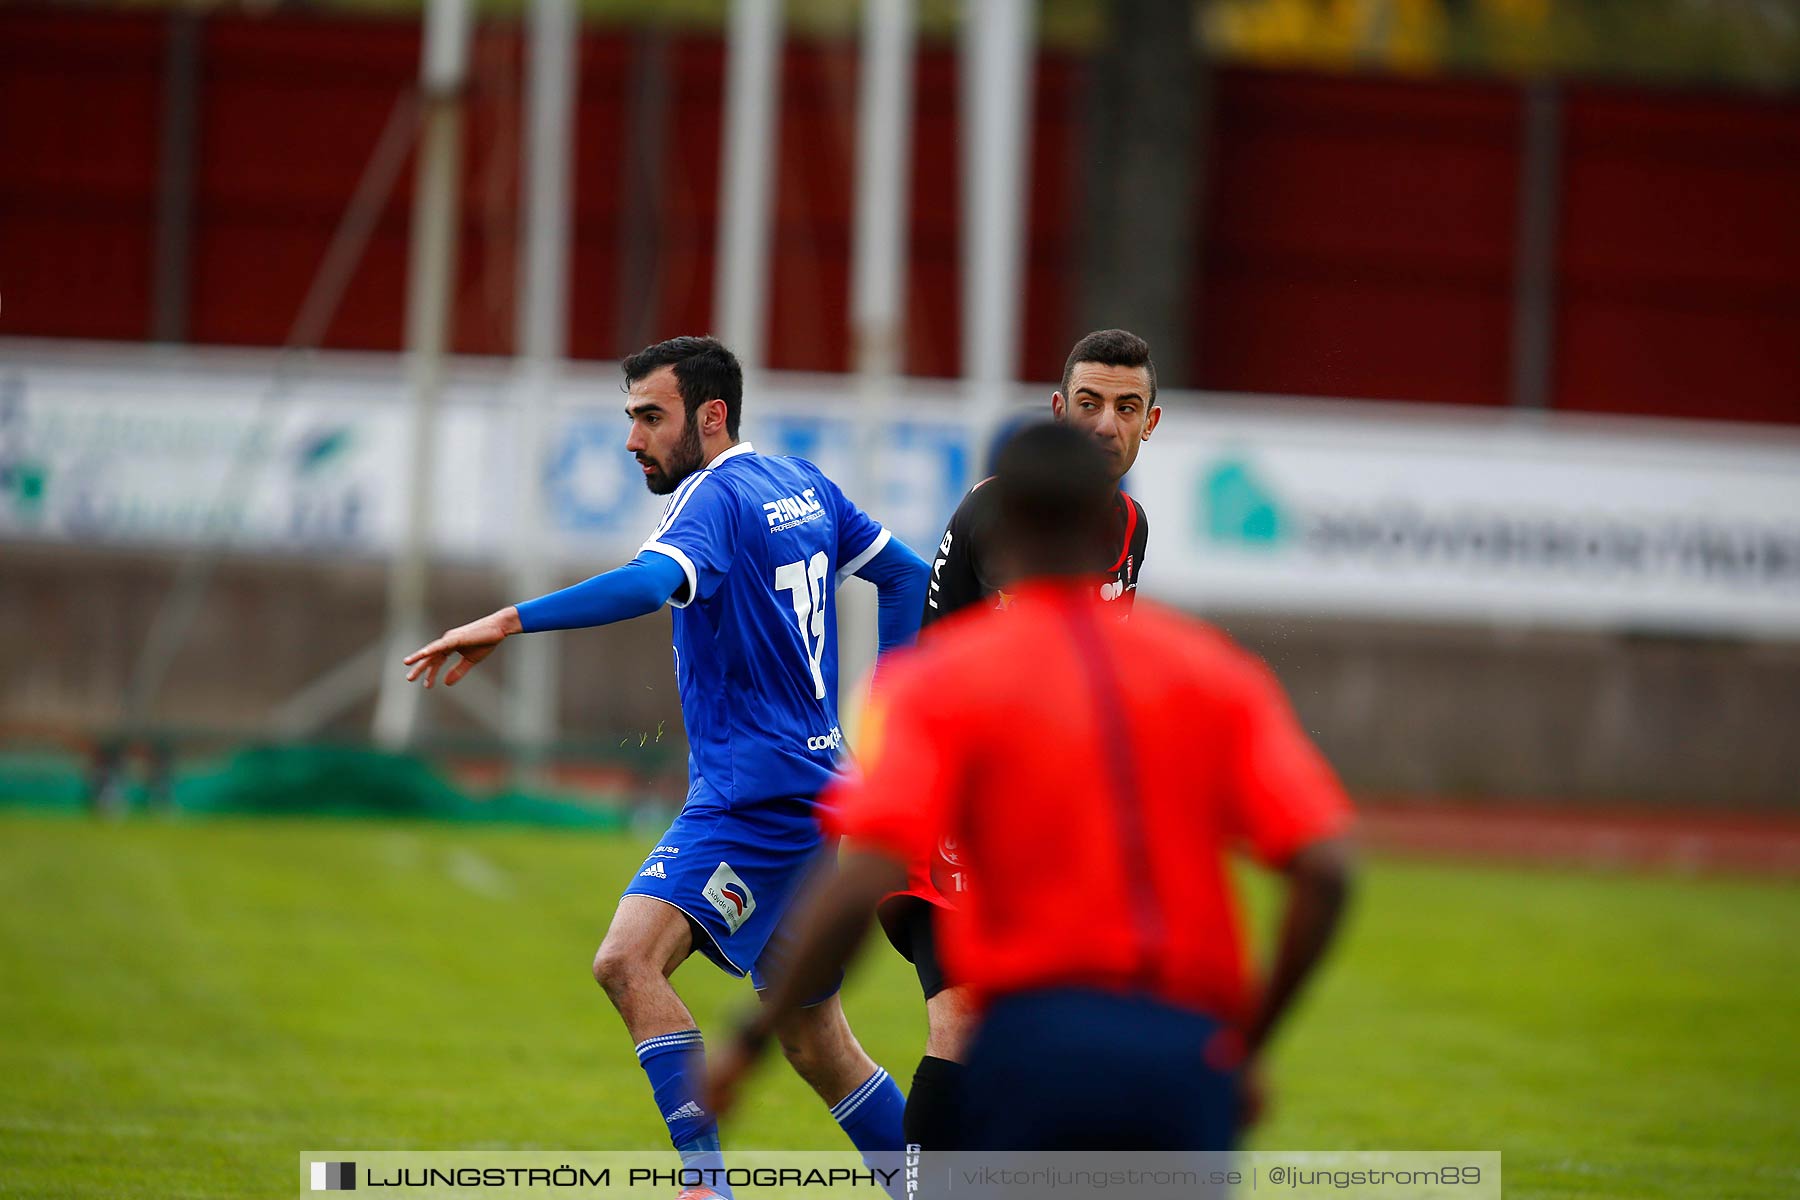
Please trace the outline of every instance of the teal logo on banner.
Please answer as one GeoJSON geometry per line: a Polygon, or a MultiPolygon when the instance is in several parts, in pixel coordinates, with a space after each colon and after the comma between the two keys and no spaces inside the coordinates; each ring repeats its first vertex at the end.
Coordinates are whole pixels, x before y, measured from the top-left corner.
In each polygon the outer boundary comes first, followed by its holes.
{"type": "Polygon", "coordinates": [[[1243,458],[1231,457],[1218,462],[1202,476],[1200,504],[1202,534],[1213,542],[1260,548],[1271,548],[1283,541],[1290,531],[1290,525],[1277,498],[1243,458]]]}

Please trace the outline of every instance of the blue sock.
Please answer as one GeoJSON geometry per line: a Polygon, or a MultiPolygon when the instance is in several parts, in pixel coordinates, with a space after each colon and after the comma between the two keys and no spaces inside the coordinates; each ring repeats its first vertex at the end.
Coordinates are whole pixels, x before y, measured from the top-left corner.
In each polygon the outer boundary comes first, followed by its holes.
{"type": "Polygon", "coordinates": [[[905,1096],[885,1069],[877,1068],[874,1074],[831,1109],[831,1114],[861,1153],[866,1166],[887,1168],[897,1167],[905,1146],[903,1120],[905,1096]]]}
{"type": "MultiPolygon", "coordinates": [[[[696,1029],[646,1039],[636,1045],[636,1054],[649,1079],[657,1106],[667,1125],[672,1142],[681,1156],[683,1168],[722,1169],[724,1165],[716,1119],[698,1103],[705,1077],[705,1059],[702,1035],[696,1029]]],[[[726,1198],[733,1194],[722,1178],[715,1184],[708,1175],[702,1180],[726,1198]]]]}

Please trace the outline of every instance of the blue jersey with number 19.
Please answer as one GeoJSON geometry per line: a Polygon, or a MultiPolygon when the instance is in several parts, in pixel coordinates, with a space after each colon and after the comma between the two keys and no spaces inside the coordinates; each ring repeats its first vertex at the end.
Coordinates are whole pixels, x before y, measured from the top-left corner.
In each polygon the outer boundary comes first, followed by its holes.
{"type": "Polygon", "coordinates": [[[684,480],[673,493],[657,529],[641,549],[674,559],[687,578],[672,600],[677,681],[690,749],[690,774],[704,780],[734,807],[764,800],[813,798],[836,776],[842,741],[837,714],[837,626],[834,595],[838,584],[878,554],[890,539],[887,531],[848,501],[837,486],[811,463],[799,458],[757,455],[749,443],[738,443],[684,480]]]}

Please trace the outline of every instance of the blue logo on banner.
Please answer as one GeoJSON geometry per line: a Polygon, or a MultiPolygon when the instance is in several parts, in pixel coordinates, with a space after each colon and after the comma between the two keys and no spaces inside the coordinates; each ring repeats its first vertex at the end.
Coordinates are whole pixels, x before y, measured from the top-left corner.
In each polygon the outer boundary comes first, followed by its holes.
{"type": "Polygon", "coordinates": [[[552,522],[558,527],[569,530],[604,531],[618,528],[626,517],[636,512],[634,485],[641,486],[641,477],[628,453],[623,450],[617,421],[571,423],[546,465],[544,479],[547,505],[552,522]]]}
{"type": "MultiPolygon", "coordinates": [[[[966,434],[959,423],[916,419],[883,422],[879,430],[878,477],[869,481],[856,477],[854,424],[845,418],[780,412],[757,415],[751,439],[762,453],[797,456],[814,462],[894,533],[915,547],[935,545],[948,518],[971,482],[966,434]]],[[[633,530],[652,518],[659,498],[648,496],[632,456],[625,451],[616,419],[571,419],[553,443],[542,474],[547,513],[553,527],[570,533],[609,534],[633,530]]]]}

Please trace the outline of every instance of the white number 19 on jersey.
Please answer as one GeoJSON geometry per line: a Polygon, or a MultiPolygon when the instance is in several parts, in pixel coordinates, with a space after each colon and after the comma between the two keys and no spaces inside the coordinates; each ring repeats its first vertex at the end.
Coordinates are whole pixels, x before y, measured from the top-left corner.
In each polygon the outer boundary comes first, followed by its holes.
{"type": "Polygon", "coordinates": [[[775,589],[791,592],[794,612],[808,660],[817,698],[824,699],[826,692],[821,666],[825,643],[826,609],[825,579],[830,567],[827,552],[821,551],[814,554],[808,562],[797,561],[777,567],[774,577],[775,589]]]}

